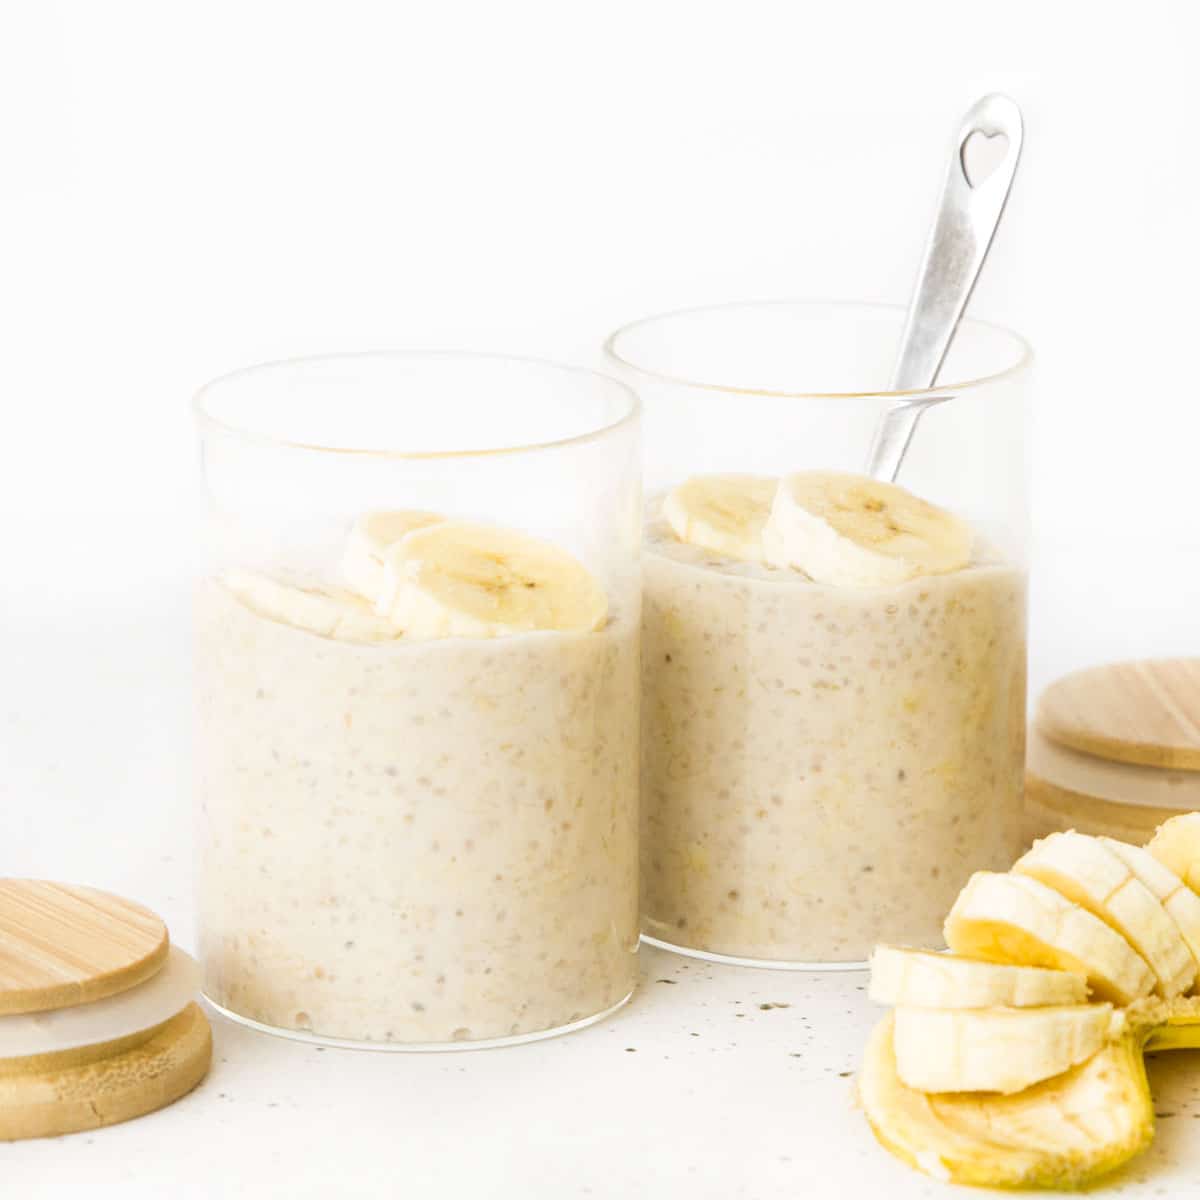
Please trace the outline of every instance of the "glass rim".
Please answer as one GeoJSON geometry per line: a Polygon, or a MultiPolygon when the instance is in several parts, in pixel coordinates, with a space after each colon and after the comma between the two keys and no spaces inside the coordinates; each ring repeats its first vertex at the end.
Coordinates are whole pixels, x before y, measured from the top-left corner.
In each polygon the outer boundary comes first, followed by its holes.
{"type": "Polygon", "coordinates": [[[263,361],[229,371],[209,380],[194,393],[191,402],[192,414],[201,432],[215,432],[253,444],[306,452],[369,459],[428,460],[516,455],[562,448],[598,440],[638,421],[642,405],[638,393],[621,379],[601,371],[542,358],[481,351],[450,349],[384,349],[295,356],[263,361]],[[347,363],[368,360],[463,360],[514,364],[589,378],[619,391],[626,401],[624,409],[615,420],[567,437],[511,445],[464,449],[403,450],[390,448],[346,447],[304,442],[249,429],[214,416],[207,408],[212,393],[224,384],[281,369],[342,361],[347,363]]]}
{"type": "Polygon", "coordinates": [[[1020,354],[1016,361],[998,372],[954,383],[941,383],[929,388],[904,390],[819,391],[750,387],[710,382],[656,370],[623,356],[616,348],[619,340],[638,329],[674,318],[742,309],[784,308],[828,309],[905,316],[908,307],[884,302],[794,298],[734,301],[698,305],[651,314],[620,326],[604,340],[603,349],[607,359],[646,378],[683,387],[740,395],[803,400],[844,400],[937,397],[946,398],[1012,377],[1031,366],[1035,357],[1031,344],[1021,335],[1007,326],[977,318],[963,317],[959,326],[981,328],[1001,333],[1013,341],[1020,354]]]}

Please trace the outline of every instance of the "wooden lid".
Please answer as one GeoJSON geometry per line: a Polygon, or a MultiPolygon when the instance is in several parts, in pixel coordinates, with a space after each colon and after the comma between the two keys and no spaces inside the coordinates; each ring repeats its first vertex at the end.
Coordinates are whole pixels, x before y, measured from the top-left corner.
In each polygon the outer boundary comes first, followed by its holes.
{"type": "Polygon", "coordinates": [[[85,1003],[119,993],[151,977],[166,962],[169,946],[167,928],[153,912],[124,899],[94,889],[33,880],[0,879],[0,1015],[46,1011],[85,1003]]]}
{"type": "Polygon", "coordinates": [[[1080,752],[1051,741],[1035,726],[1029,730],[1026,752],[1026,772],[1066,791],[1126,806],[1149,808],[1175,815],[1181,812],[1200,811],[1200,772],[1151,767],[1115,761],[1080,752]]]}
{"type": "Polygon", "coordinates": [[[210,1067],[212,1050],[211,1027],[198,1005],[193,1002],[165,1023],[145,1032],[100,1045],[29,1058],[0,1060],[0,1141],[53,1136],[115,1124],[161,1109],[187,1093],[201,1081],[210,1067]]]}
{"type": "Polygon", "coordinates": [[[1158,826],[1171,817],[1179,815],[1178,810],[1160,809],[1145,805],[1113,802],[1090,794],[1074,792],[1027,771],[1023,809],[1025,842],[1029,843],[1050,833],[1071,830],[1094,836],[1105,836],[1134,844],[1143,844],[1150,840],[1158,826]]]}
{"type": "Polygon", "coordinates": [[[1200,771],[1200,659],[1171,659],[1118,663],[1078,671],[1051,684],[1042,695],[1036,717],[1036,728],[1053,742],[1087,754],[1119,762],[1179,770],[1200,771]]]}

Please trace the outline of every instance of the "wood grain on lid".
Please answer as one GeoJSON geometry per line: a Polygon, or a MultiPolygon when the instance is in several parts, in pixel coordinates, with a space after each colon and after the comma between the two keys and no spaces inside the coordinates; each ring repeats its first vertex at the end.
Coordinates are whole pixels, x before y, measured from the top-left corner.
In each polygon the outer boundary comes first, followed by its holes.
{"type": "Polygon", "coordinates": [[[165,962],[170,944],[166,927],[158,916],[133,902],[90,888],[24,879],[0,879],[0,1014],[39,1012],[85,1003],[124,991],[153,975],[165,962]]]}
{"type": "Polygon", "coordinates": [[[1119,663],[1078,671],[1048,686],[1038,706],[1036,724],[1041,733],[1058,744],[1089,754],[1119,762],[1200,772],[1200,659],[1172,659],[1119,663]]]}

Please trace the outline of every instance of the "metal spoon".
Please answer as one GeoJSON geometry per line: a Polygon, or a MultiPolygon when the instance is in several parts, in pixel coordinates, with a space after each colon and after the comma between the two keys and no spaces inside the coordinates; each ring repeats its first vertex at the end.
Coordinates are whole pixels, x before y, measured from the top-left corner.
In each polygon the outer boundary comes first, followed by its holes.
{"type": "MultiPolygon", "coordinates": [[[[1020,109],[1010,97],[996,93],[983,97],[968,111],[958,129],[937,214],[931,230],[909,310],[890,387],[891,392],[918,392],[933,387],[994,237],[1017,168],[1023,140],[1023,123],[1020,109]],[[977,132],[989,137],[1003,135],[1008,141],[1004,158],[993,171],[973,186],[964,161],[965,144],[977,132]]],[[[867,462],[866,473],[879,480],[894,481],[924,409],[950,397],[899,399],[880,419],[867,462]]]]}

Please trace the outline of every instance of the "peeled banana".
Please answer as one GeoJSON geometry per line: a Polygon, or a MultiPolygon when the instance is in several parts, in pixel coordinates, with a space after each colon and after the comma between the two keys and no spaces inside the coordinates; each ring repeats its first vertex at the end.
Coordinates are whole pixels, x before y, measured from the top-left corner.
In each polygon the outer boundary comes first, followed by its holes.
{"type": "Polygon", "coordinates": [[[879,946],[872,960],[871,997],[898,1007],[872,1034],[858,1081],[859,1096],[876,1136],[891,1151],[930,1176],[956,1183],[1009,1188],[1084,1188],[1142,1151],[1153,1138],[1154,1112],[1143,1063],[1144,1052],[1200,1046],[1200,996],[1181,994],[1196,986],[1200,898],[1184,880],[1200,877],[1200,813],[1166,821],[1146,848],[1069,832],[1041,840],[1005,876],[981,871],[971,878],[947,918],[945,933],[954,955],[879,946]],[[1093,992],[1117,1004],[1050,999],[1073,978],[1062,967],[1077,969],[1093,992]],[[992,1003],[1006,992],[1031,1004],[992,1003]],[[994,971],[1028,972],[1039,974],[1004,977],[994,971]]]}
{"type": "Polygon", "coordinates": [[[1010,1095],[971,1093],[931,1094],[905,1086],[897,1075],[893,1036],[893,1018],[889,1015],[872,1032],[859,1076],[858,1093],[867,1118],[879,1141],[901,1159],[933,1178],[965,1185],[1001,1188],[1080,1188],[1091,1184],[1144,1150],[1153,1138],[1154,1111],[1144,1067],[1141,1038],[1126,1034],[1067,1072],[1010,1095]]]}

